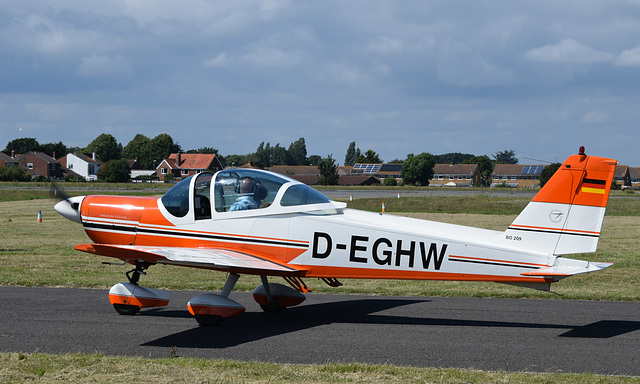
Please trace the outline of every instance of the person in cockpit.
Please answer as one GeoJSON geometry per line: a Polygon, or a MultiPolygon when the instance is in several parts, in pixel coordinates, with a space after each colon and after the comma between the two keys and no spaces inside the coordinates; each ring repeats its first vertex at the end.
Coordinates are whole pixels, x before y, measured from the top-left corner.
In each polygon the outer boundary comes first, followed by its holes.
{"type": "Polygon", "coordinates": [[[250,177],[244,177],[237,182],[236,191],[240,196],[236,201],[229,209],[229,211],[234,211],[254,209],[260,208],[262,199],[266,196],[266,188],[262,186],[259,182],[250,177]]]}

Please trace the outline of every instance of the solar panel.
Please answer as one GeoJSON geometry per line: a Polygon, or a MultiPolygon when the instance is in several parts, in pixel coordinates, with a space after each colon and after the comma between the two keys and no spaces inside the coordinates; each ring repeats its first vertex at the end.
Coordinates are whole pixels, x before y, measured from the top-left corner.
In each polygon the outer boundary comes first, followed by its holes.
{"type": "Polygon", "coordinates": [[[539,165],[527,165],[523,167],[522,174],[533,175],[540,175],[544,167],[545,166],[539,165]]]}
{"type": "Polygon", "coordinates": [[[359,170],[364,173],[369,173],[373,174],[378,173],[380,168],[381,164],[370,164],[356,163],[358,164],[354,164],[353,169],[355,170],[359,170]]]}

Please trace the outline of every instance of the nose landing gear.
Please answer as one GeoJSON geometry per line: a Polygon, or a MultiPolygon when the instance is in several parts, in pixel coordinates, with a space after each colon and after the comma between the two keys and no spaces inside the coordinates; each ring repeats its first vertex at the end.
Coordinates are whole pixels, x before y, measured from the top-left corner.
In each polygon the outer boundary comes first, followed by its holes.
{"type": "Polygon", "coordinates": [[[109,299],[115,310],[122,315],[135,315],[141,308],[150,307],[159,307],[168,305],[170,298],[170,292],[164,290],[145,288],[138,284],[141,275],[146,274],[145,270],[149,268],[152,264],[147,262],[136,262],[134,269],[126,273],[129,282],[122,282],[114,285],[109,292],[109,299]]]}

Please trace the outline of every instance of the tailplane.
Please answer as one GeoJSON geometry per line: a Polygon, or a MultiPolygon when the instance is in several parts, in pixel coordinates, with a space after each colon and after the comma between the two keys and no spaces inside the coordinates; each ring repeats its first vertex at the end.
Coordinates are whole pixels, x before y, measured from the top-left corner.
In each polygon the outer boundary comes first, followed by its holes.
{"type": "Polygon", "coordinates": [[[589,252],[596,250],[614,173],[618,161],[605,158],[586,155],[582,146],[579,154],[570,156],[561,166],[505,232],[505,240],[513,244],[516,240],[519,247],[555,255],[589,252]]]}

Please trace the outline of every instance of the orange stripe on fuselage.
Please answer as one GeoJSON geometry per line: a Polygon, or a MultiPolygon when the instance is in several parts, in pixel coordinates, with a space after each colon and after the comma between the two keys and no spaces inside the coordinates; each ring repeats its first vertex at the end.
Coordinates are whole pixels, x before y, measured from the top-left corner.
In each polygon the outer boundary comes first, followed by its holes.
{"type": "Polygon", "coordinates": [[[311,278],[343,278],[366,279],[431,280],[454,281],[477,281],[500,282],[552,282],[552,279],[548,279],[540,277],[510,276],[485,275],[477,274],[455,273],[425,271],[402,271],[360,268],[312,266],[296,265],[298,267],[309,269],[305,276],[311,278]]]}

